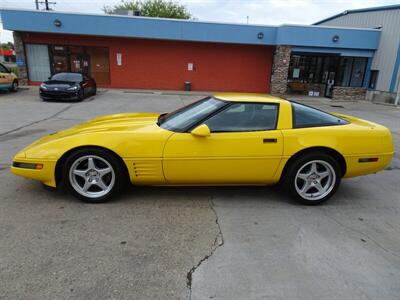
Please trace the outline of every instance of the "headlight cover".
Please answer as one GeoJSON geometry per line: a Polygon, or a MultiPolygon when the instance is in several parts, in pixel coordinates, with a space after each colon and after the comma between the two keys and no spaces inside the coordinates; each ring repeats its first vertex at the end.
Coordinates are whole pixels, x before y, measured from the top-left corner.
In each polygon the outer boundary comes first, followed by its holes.
{"type": "Polygon", "coordinates": [[[47,88],[43,82],[40,86],[41,89],[46,90],[47,90],[47,88]]]}
{"type": "Polygon", "coordinates": [[[66,89],[69,91],[74,91],[78,90],[79,87],[77,85],[73,85],[75,86],[72,86],[66,89]]]}

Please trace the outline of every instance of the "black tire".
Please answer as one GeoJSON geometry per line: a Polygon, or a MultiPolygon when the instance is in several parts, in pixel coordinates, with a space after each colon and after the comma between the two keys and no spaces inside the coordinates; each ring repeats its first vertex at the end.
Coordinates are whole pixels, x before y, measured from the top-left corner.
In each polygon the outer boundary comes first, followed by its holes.
{"type": "Polygon", "coordinates": [[[340,184],[342,173],[339,163],[330,155],[322,152],[316,152],[314,153],[308,153],[298,158],[290,164],[283,175],[283,186],[293,199],[301,204],[310,205],[317,205],[326,201],[334,195],[340,184]],[[318,168],[320,168],[318,172],[322,172],[324,167],[328,173],[330,172],[335,175],[323,179],[315,178],[316,181],[313,181],[313,178],[318,175],[312,175],[320,173],[311,173],[312,172],[311,168],[315,163],[318,168]],[[314,191],[316,199],[310,199],[310,197],[314,197],[312,192],[308,193],[311,195],[302,195],[299,185],[303,184],[302,189],[307,183],[311,184],[309,190],[314,191]],[[321,181],[322,188],[324,184],[327,188],[325,192],[321,193],[312,185],[321,181]],[[299,172],[304,170],[308,171],[307,168],[310,168],[310,173],[313,177],[308,176],[308,179],[301,179],[299,175],[309,175],[299,172]]]}
{"type": "MultiPolygon", "coordinates": [[[[68,156],[64,163],[62,171],[62,186],[68,190],[73,196],[87,203],[102,203],[110,200],[120,192],[125,186],[128,179],[128,175],[125,167],[119,158],[109,151],[96,148],[86,148],[75,151],[68,156]],[[78,162],[82,159],[82,163],[85,164],[84,159],[88,157],[96,157],[100,159],[96,164],[102,163],[102,159],[109,164],[105,166],[107,167],[111,166],[114,176],[110,175],[113,179],[109,181],[114,183],[109,185],[110,189],[107,193],[98,196],[92,195],[90,197],[85,195],[85,191],[77,187],[79,177],[83,185],[85,185],[86,179],[81,178],[80,176],[70,175],[71,167],[81,164],[78,162]],[[75,176],[73,180],[70,176],[75,176]]],[[[89,183],[94,189],[99,188],[96,183],[89,183]]],[[[91,192],[89,188],[87,193],[96,193],[96,190],[91,192]]],[[[90,168],[88,166],[88,170],[83,171],[87,173],[90,168]]],[[[103,178],[99,179],[104,183],[103,178]]]]}
{"type": "Polygon", "coordinates": [[[81,88],[78,93],[78,97],[77,101],[81,102],[82,101],[84,100],[84,90],[81,88]]]}
{"type": "Polygon", "coordinates": [[[12,92],[17,92],[18,90],[19,84],[17,80],[14,80],[12,84],[12,86],[10,90],[12,92]]]}
{"type": "Polygon", "coordinates": [[[94,86],[93,91],[93,96],[97,94],[97,86],[94,86]]]}

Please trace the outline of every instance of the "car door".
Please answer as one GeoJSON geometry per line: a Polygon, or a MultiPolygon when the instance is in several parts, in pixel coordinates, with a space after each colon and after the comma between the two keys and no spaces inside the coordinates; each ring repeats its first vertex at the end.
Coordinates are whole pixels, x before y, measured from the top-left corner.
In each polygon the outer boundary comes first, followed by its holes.
{"type": "Polygon", "coordinates": [[[270,182],[278,167],[283,151],[283,140],[281,131],[276,129],[279,110],[279,105],[270,103],[248,103],[233,103],[214,115],[202,122],[210,128],[211,135],[204,137],[195,136],[189,132],[176,132],[169,139],[166,144],[163,155],[163,168],[166,181],[171,184],[265,184],[270,182]]]}

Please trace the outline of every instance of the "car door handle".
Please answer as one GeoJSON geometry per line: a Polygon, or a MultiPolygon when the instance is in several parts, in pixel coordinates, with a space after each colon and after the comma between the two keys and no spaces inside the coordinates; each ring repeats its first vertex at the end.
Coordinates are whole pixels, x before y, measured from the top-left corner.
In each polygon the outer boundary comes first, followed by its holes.
{"type": "Polygon", "coordinates": [[[264,138],[263,141],[263,143],[277,143],[277,138],[264,138]]]}

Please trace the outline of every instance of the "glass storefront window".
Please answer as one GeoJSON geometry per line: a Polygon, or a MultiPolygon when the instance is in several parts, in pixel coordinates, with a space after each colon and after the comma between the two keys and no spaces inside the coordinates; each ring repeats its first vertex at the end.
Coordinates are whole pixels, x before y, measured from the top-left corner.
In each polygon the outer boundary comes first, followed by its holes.
{"type": "Polygon", "coordinates": [[[365,68],[366,68],[367,60],[366,58],[360,58],[356,57],[354,59],[351,77],[350,82],[350,86],[353,87],[357,87],[362,86],[364,78],[365,68]]]}
{"type": "Polygon", "coordinates": [[[367,58],[361,57],[346,57],[321,55],[319,56],[292,54],[289,66],[288,82],[311,83],[326,84],[328,80],[333,80],[335,81],[334,85],[341,86],[361,87],[363,84],[364,75],[367,63],[367,58]]]}
{"type": "Polygon", "coordinates": [[[351,57],[342,57],[340,63],[338,71],[338,76],[336,80],[337,81],[337,85],[342,86],[347,86],[349,83],[351,72],[353,60],[351,57]]]}

